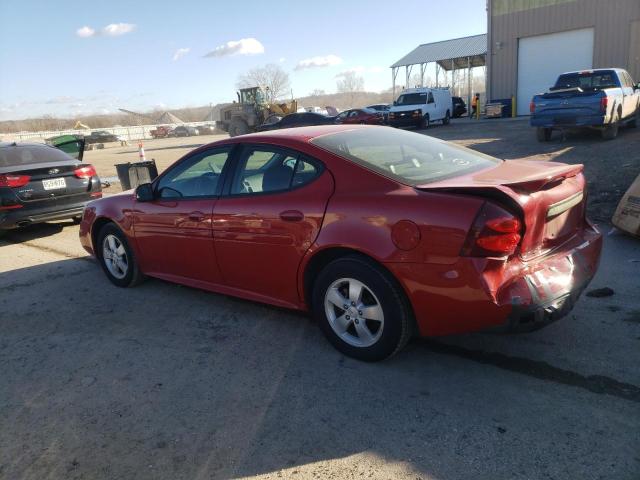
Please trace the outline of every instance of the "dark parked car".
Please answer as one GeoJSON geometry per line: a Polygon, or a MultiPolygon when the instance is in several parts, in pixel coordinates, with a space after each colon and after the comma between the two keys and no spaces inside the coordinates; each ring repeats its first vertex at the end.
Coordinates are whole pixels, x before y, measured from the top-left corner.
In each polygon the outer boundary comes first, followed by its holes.
{"type": "Polygon", "coordinates": [[[215,127],[210,125],[201,125],[196,127],[196,128],[200,135],[210,135],[215,133],[215,127]]]}
{"type": "Polygon", "coordinates": [[[93,131],[88,135],[84,137],[85,144],[92,144],[114,142],[122,142],[125,140],[119,136],[106,131],[93,131]]]}
{"type": "Polygon", "coordinates": [[[266,123],[259,127],[258,126],[258,131],[264,131],[288,128],[334,124],[335,117],[328,116],[316,113],[308,112],[302,112],[300,113],[293,113],[286,116],[277,121],[270,123],[266,123]]]}
{"type": "Polygon", "coordinates": [[[354,109],[343,111],[335,117],[335,123],[342,124],[360,124],[381,125],[385,121],[383,113],[367,107],[362,109],[354,109]]]}
{"type": "Polygon", "coordinates": [[[87,202],[102,196],[100,181],[93,166],[82,162],[84,140],[75,136],[68,136],[50,140],[50,145],[34,143],[0,143],[0,235],[7,230],[45,221],[72,218],[79,220],[87,202]]]}
{"type": "Polygon", "coordinates": [[[364,360],[381,360],[399,351],[413,335],[436,336],[481,330],[526,331],[537,329],[568,314],[597,269],[602,243],[601,233],[585,218],[586,199],[583,166],[553,162],[503,161],[428,136],[387,127],[335,124],[237,136],[202,146],[176,162],[151,183],[139,185],[135,193],[125,192],[93,202],[86,207],[80,227],[80,242],[88,252],[94,254],[110,281],[121,288],[136,285],[147,275],[201,289],[313,313],[330,342],[343,353],[364,360]]]}
{"type": "Polygon", "coordinates": [[[463,99],[460,97],[452,97],[453,109],[453,118],[458,118],[465,114],[467,112],[467,108],[465,103],[463,99]]]}
{"type": "Polygon", "coordinates": [[[177,127],[173,130],[173,136],[178,137],[182,137],[195,136],[199,135],[199,132],[195,127],[182,125],[177,127]]]}

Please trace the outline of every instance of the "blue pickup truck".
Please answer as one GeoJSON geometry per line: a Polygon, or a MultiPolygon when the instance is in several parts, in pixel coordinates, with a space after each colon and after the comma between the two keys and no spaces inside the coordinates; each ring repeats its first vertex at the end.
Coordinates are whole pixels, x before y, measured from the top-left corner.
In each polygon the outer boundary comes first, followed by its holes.
{"type": "Polygon", "coordinates": [[[554,86],[546,93],[534,96],[530,105],[530,125],[537,128],[537,137],[539,141],[550,141],[553,129],[588,128],[596,128],[600,130],[603,139],[614,139],[618,133],[619,126],[625,123],[633,128],[640,122],[640,84],[635,84],[627,71],[615,68],[607,68],[563,73],[558,78],[554,86]]]}

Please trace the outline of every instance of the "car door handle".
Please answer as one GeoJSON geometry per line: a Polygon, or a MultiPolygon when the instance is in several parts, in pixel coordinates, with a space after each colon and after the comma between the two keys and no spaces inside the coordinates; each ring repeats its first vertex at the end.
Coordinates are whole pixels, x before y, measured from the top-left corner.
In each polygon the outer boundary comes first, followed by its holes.
{"type": "Polygon", "coordinates": [[[205,214],[201,212],[197,211],[193,212],[190,212],[188,216],[189,220],[199,222],[203,221],[205,218],[205,214]]]}
{"type": "Polygon", "coordinates": [[[279,214],[280,218],[284,221],[294,222],[301,221],[305,218],[304,217],[303,213],[297,210],[287,210],[285,211],[284,211],[279,214]]]}

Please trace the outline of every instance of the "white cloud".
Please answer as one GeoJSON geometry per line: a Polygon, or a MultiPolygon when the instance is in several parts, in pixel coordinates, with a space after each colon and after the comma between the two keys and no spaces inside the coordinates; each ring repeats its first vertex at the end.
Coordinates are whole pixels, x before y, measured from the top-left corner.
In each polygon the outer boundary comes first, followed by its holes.
{"type": "Polygon", "coordinates": [[[299,61],[294,70],[300,70],[312,68],[322,68],[326,67],[333,66],[343,63],[342,59],[335,55],[332,54],[324,56],[318,56],[305,59],[299,61]]]}
{"type": "Polygon", "coordinates": [[[283,63],[287,60],[286,59],[285,57],[281,57],[279,60],[279,63],[283,63]]]}
{"type": "Polygon", "coordinates": [[[76,31],[76,35],[82,38],[93,37],[96,33],[94,29],[88,26],[83,26],[76,31]]]}
{"type": "Polygon", "coordinates": [[[104,27],[101,31],[103,35],[112,36],[117,36],[132,32],[136,28],[136,24],[122,23],[117,23],[115,24],[110,24],[104,27]]]}
{"type": "Polygon", "coordinates": [[[124,23],[108,24],[99,31],[97,31],[93,28],[89,26],[84,26],[76,30],[76,35],[82,38],[94,37],[99,35],[110,36],[117,36],[132,32],[136,28],[135,24],[124,23]]]}
{"type": "Polygon", "coordinates": [[[173,61],[177,61],[178,60],[185,55],[190,52],[190,48],[180,48],[176,50],[173,56],[173,61]]]}
{"type": "Polygon", "coordinates": [[[232,55],[249,55],[262,54],[265,50],[263,45],[255,38],[247,38],[236,41],[229,41],[224,44],[217,47],[213,50],[207,53],[204,57],[220,57],[232,55]]]}

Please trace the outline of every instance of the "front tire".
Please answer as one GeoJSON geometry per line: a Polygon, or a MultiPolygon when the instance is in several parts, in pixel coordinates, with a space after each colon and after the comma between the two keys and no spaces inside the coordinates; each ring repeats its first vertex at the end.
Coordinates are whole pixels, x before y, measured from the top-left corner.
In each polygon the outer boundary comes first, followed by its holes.
{"type": "Polygon", "coordinates": [[[420,130],[421,129],[425,129],[429,128],[430,123],[430,119],[429,114],[426,114],[422,119],[419,125],[420,130]]]}
{"type": "Polygon", "coordinates": [[[312,310],[324,334],[336,349],[348,356],[365,361],[379,361],[389,357],[400,351],[410,339],[413,331],[413,318],[410,306],[404,292],[391,275],[369,259],[356,255],[350,255],[333,261],[322,270],[314,284],[312,298],[312,310]]]}
{"type": "Polygon", "coordinates": [[[637,127],[639,122],[640,122],[640,106],[639,106],[632,120],[629,121],[627,125],[631,128],[635,128],[637,127]]]}
{"type": "Polygon", "coordinates": [[[125,235],[114,223],[109,223],[102,227],[97,237],[96,250],[97,256],[103,270],[111,282],[118,287],[132,287],[144,280],[144,276],[140,270],[132,250],[129,245],[125,235]]]}

